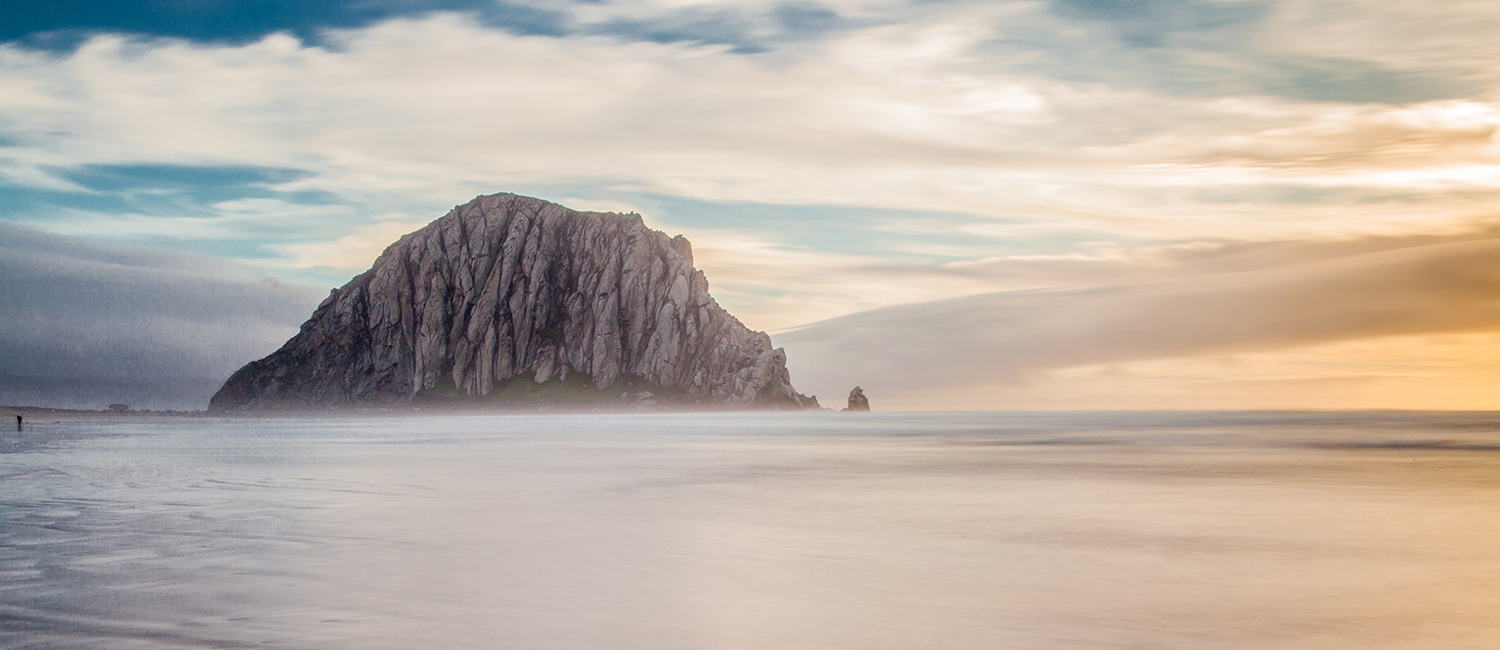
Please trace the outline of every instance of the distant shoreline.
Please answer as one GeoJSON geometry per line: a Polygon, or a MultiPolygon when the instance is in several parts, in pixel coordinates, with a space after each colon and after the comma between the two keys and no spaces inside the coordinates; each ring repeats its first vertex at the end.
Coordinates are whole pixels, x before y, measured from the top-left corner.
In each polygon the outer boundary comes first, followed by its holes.
{"type": "Polygon", "coordinates": [[[66,420],[141,417],[204,417],[208,415],[205,411],[169,411],[135,410],[119,411],[68,409],[23,406],[0,406],[0,417],[11,419],[18,415],[27,420],[66,420]]]}
{"type": "MultiPolygon", "coordinates": [[[[431,415],[570,415],[576,414],[621,415],[633,414],[778,412],[782,409],[736,409],[728,407],[715,408],[696,405],[689,407],[673,405],[657,405],[645,408],[624,406],[613,408],[570,408],[566,405],[528,404],[501,405],[442,405],[314,409],[260,410],[237,412],[128,410],[122,411],[68,409],[22,406],[0,406],[0,419],[9,421],[19,414],[27,421],[44,421],[164,417],[212,418],[236,419],[362,416],[367,417],[405,417],[431,415]]],[[[835,412],[824,407],[821,412],[835,412]]],[[[0,431],[4,430],[4,422],[0,422],[0,431]]]]}
{"type": "MultiPolygon", "coordinates": [[[[0,406],[0,433],[13,430],[6,425],[18,414],[28,422],[156,417],[232,419],[346,417],[414,417],[438,415],[606,415],[701,413],[732,414],[736,413],[779,412],[774,409],[686,409],[682,408],[614,409],[569,409],[544,406],[499,408],[455,407],[447,405],[428,405],[421,407],[374,407],[316,410],[264,410],[222,413],[205,411],[140,410],[118,411],[69,409],[23,406],[0,406]]],[[[993,411],[973,411],[973,413],[1003,413],[1036,415],[1069,413],[1076,414],[1175,414],[1184,415],[1200,413],[1257,415],[1292,414],[1311,416],[1331,416],[1343,414],[1409,414],[1440,413],[1500,416],[1500,409],[1440,410],[1420,409],[1212,409],[1195,410],[1175,409],[1149,410],[1098,409],[1075,410],[993,411]]],[[[802,411],[829,413],[840,412],[826,407],[818,411],[802,411]]],[[[894,413],[918,414],[924,411],[890,411],[894,413]]]]}

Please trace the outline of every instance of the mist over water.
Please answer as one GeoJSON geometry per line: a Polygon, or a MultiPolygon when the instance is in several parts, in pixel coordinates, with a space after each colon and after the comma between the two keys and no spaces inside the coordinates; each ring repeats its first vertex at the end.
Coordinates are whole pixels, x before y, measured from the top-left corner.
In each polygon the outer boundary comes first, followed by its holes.
{"type": "Polygon", "coordinates": [[[1327,413],[803,414],[500,416],[291,419],[153,419],[29,422],[26,434],[0,433],[0,648],[176,648],[180,647],[642,649],[884,648],[1493,649],[1500,636],[1500,413],[1327,413]]]}

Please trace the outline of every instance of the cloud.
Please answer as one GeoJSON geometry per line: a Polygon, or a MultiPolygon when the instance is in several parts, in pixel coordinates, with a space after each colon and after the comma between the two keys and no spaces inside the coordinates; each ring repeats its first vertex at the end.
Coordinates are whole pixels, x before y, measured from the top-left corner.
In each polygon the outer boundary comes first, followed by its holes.
{"type": "Polygon", "coordinates": [[[1487,239],[1407,247],[1250,271],[1194,276],[1171,280],[1074,288],[994,293],[929,303],[892,307],[831,319],[778,335],[775,342],[787,348],[794,378],[802,389],[832,393],[857,383],[890,396],[980,386],[1022,386],[1053,370],[1146,360],[1184,358],[1292,348],[1373,337],[1500,330],[1500,239],[1487,239]]]}
{"type": "Polygon", "coordinates": [[[1421,6],[1372,0],[1322,0],[1318,2],[1279,3],[1262,33],[1267,47],[1315,58],[1340,58],[1365,61],[1396,69],[1422,69],[1445,72],[1464,78],[1493,81],[1494,71],[1485,69],[1484,63],[1494,56],[1491,46],[1493,35],[1500,26],[1500,7],[1484,2],[1447,2],[1437,12],[1421,6]],[[1399,39],[1400,47],[1392,47],[1393,39],[1399,39]]]}
{"type": "MultiPolygon", "coordinates": [[[[1310,173],[1324,178],[1343,173],[1379,173],[1393,169],[1423,170],[1431,174],[1435,168],[1462,166],[1493,166],[1498,152],[1496,136],[1500,121],[1500,108],[1487,103],[1471,101],[1443,101],[1396,108],[1377,106],[1352,106],[1324,112],[1316,120],[1254,132],[1235,134],[1187,145],[1200,150],[1190,153],[1182,150],[1183,163],[1262,170],[1275,173],[1295,172],[1310,173]]],[[[1160,141],[1152,145],[1177,148],[1160,141]]],[[[1338,183],[1330,178],[1324,183],[1338,183]]]]}
{"type": "Polygon", "coordinates": [[[291,336],[323,295],[315,290],[282,283],[241,266],[201,256],[45,234],[12,225],[0,226],[0,313],[0,403],[99,409],[114,401],[146,408],[200,409],[227,376],[244,363],[269,353],[291,336]]]}
{"type": "Polygon", "coordinates": [[[1255,28],[1272,8],[1272,3],[1242,0],[1228,2],[1197,0],[1054,0],[1048,5],[1052,12],[1063,17],[1095,23],[1114,34],[1122,42],[1139,48],[1158,48],[1166,46],[1172,40],[1185,38],[1198,39],[1209,33],[1221,39],[1236,32],[1243,33],[1255,28]]]}
{"type": "Polygon", "coordinates": [[[260,198],[288,199],[303,203],[327,202],[334,197],[313,191],[285,191],[280,188],[312,174],[301,170],[229,165],[113,164],[86,164],[74,166],[35,168],[37,175],[47,179],[39,183],[29,179],[11,178],[9,183],[0,183],[0,195],[8,199],[8,212],[12,218],[41,217],[57,207],[123,214],[160,214],[209,216],[213,214],[212,205],[224,201],[260,198]]]}
{"type": "Polygon", "coordinates": [[[1479,333],[1400,335],[1339,341],[1285,349],[1091,365],[1042,372],[1024,384],[947,386],[891,393],[873,392],[876,404],[884,408],[951,409],[1192,409],[1381,409],[1492,410],[1500,390],[1500,330],[1479,333]]]}
{"type": "MultiPolygon", "coordinates": [[[[567,6],[569,30],[551,35],[492,29],[479,14],[464,8],[385,14],[381,20],[303,41],[281,32],[239,44],[95,35],[67,54],[0,46],[0,132],[17,145],[0,149],[0,170],[25,198],[6,219],[29,218],[53,205],[71,208],[71,218],[104,221],[123,211],[143,226],[155,215],[169,238],[176,218],[223,214],[226,232],[261,243],[256,255],[334,241],[391,213],[434,216],[475,194],[504,190],[632,203],[640,195],[674,196],[711,202],[860,207],[924,212],[941,229],[953,214],[1146,239],[1184,239],[1231,227],[1236,237],[1265,240],[1315,229],[1326,237],[1474,222],[1474,197],[1426,196],[1398,209],[1368,210],[1343,199],[1348,194],[1494,188],[1500,177],[1493,141],[1495,105],[1482,96],[1391,104],[1364,98],[1310,101],[1249,86],[1186,94],[1133,80],[1118,45],[1070,44],[1102,30],[1150,31],[1162,44],[1132,49],[1187,61],[1219,56],[1211,81],[1331,55],[1285,39],[1265,43],[1267,29],[1311,29],[1278,3],[1196,1],[1152,4],[1121,22],[1119,3],[946,3],[915,8],[897,3],[755,4],[637,2],[567,6]],[[274,171],[297,175],[235,186],[262,194],[208,201],[195,190],[156,194],[82,186],[71,178],[106,169],[183,173],[192,169],[274,171]],[[323,219],[332,228],[254,228],[219,204],[251,199],[346,208],[323,219]],[[596,28],[618,20],[669,33],[693,15],[724,15],[757,53],[681,30],[670,38],[600,34],[596,28]],[[1267,208],[1288,187],[1312,188],[1296,211],[1267,208]],[[1102,76],[1080,78],[1036,62],[1064,62],[1097,69],[1102,76]],[[1223,201],[1263,189],[1265,200],[1223,201]],[[180,206],[151,200],[193,198],[180,206]]],[[[1433,75],[1466,61],[1477,75],[1490,67],[1465,40],[1451,58],[1432,57],[1433,75]]],[[[1351,37],[1349,61],[1389,67],[1351,37]]]]}
{"type": "Polygon", "coordinates": [[[1299,101],[1401,104],[1472,96],[1489,83],[1475,73],[1477,63],[1492,57],[1478,42],[1464,37],[1477,32],[1472,25],[1453,25],[1452,17],[1465,14],[1481,23],[1493,23],[1496,11],[1475,10],[1479,3],[1429,13],[1395,3],[1331,0],[1292,3],[1254,0],[1052,0],[1045,11],[1026,13],[1023,20],[1003,28],[990,46],[997,55],[1025,56],[1020,67],[1048,77],[1099,82],[1186,97],[1271,96],[1299,101]],[[1407,48],[1390,48],[1392,34],[1412,35],[1427,51],[1407,57],[1407,48]],[[1442,34],[1459,33],[1460,38],[1444,41],[1442,34]]]}
{"type": "Polygon", "coordinates": [[[370,268],[382,252],[402,236],[427,225],[432,219],[416,218],[406,215],[384,215],[379,222],[356,227],[355,232],[330,242],[285,245],[284,249],[294,257],[285,264],[292,268],[323,267],[350,274],[357,274],[370,268]]]}
{"type": "MultiPolygon", "coordinates": [[[[323,192],[382,213],[433,211],[484,191],[613,187],[719,201],[868,206],[981,214],[1015,213],[1099,223],[1126,216],[1139,227],[1183,228],[1185,220],[1124,215],[1108,199],[1131,188],[1257,182],[1243,162],[1303,144],[1350,142],[1386,130],[1385,141],[1424,137],[1431,154],[1416,158],[1398,146],[1341,157],[1338,164],[1382,170],[1422,168],[1435,157],[1494,167],[1493,153],[1475,145],[1479,134],[1461,125],[1420,126],[1411,116],[1450,110],[1452,102],[1412,107],[1404,114],[1248,95],[1230,103],[1050,77],[986,54],[995,29],[1033,29],[1038,15],[1023,4],[956,5],[902,23],[867,19],[808,43],[790,44],[760,55],[741,55],[694,38],[654,44],[578,33],[564,37],[519,36],[487,29],[479,20],[449,13],[329,33],[326,49],[279,34],[236,46],[97,36],[66,57],[10,47],[0,52],[0,79],[10,91],[1,112],[7,134],[28,145],[5,150],[12,168],[137,164],[248,165],[313,174],[288,186],[323,192]],[[1236,142],[1225,159],[1210,154],[1236,142]],[[1233,173],[1204,174],[1205,165],[1233,173]]],[[[1391,178],[1351,176],[1335,182],[1384,186],[1391,178]]],[[[1454,171],[1452,182],[1468,183],[1473,173],[1454,171]]]]}
{"type": "Polygon", "coordinates": [[[651,20],[634,20],[617,18],[591,28],[592,33],[619,37],[629,40],[639,40],[660,43],[688,43],[730,46],[730,52],[743,53],[759,52],[764,49],[750,33],[753,27],[736,11],[725,8],[711,9],[688,7],[663,20],[661,16],[653,16],[651,20]]]}

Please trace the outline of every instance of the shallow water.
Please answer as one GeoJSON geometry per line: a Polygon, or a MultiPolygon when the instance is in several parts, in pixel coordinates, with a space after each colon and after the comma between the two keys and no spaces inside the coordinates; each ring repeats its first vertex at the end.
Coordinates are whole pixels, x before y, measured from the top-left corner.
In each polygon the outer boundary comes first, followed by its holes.
{"type": "Polygon", "coordinates": [[[924,648],[1147,649],[1500,648],[1500,413],[878,414],[436,417],[236,420],[178,418],[28,423],[28,433],[0,433],[0,648],[609,648],[613,649],[924,648]]]}

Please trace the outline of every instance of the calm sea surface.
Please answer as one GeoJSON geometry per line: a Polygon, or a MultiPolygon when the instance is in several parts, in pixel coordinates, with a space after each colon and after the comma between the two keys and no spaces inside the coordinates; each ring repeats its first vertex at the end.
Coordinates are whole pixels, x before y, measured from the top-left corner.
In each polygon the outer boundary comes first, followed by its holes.
{"type": "Polygon", "coordinates": [[[1500,646],[1500,414],[1346,413],[824,414],[511,416],[290,419],[122,419],[30,423],[29,432],[0,434],[0,648],[615,649],[1346,649],[1492,650],[1500,646]]]}

